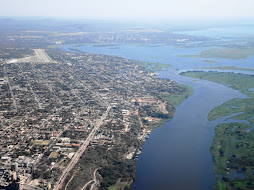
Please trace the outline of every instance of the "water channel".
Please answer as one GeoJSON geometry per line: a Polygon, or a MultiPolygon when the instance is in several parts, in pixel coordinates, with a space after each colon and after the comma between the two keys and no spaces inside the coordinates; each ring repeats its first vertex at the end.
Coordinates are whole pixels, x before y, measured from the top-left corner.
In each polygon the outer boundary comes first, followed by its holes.
{"type": "MultiPolygon", "coordinates": [[[[215,182],[212,158],[210,150],[214,133],[214,127],[225,120],[227,118],[222,118],[209,122],[207,118],[208,113],[214,108],[224,102],[233,98],[244,98],[245,96],[238,91],[222,85],[203,80],[197,80],[179,75],[179,70],[189,70],[208,65],[200,59],[192,59],[180,58],[175,56],[180,50],[172,48],[168,46],[160,47],[155,47],[131,45],[124,45],[117,48],[103,47],[97,47],[90,44],[78,47],[79,51],[111,55],[118,55],[125,58],[146,61],[154,59],[158,62],[163,63],[172,64],[172,68],[158,72],[158,77],[171,79],[177,82],[191,86],[194,90],[193,94],[181,103],[177,108],[172,120],[167,122],[161,127],[155,129],[151,134],[149,139],[144,144],[140,155],[136,165],[136,179],[130,187],[134,190],[152,190],[156,189],[185,190],[196,189],[194,190],[213,189],[215,182]]],[[[249,66],[253,59],[253,56],[248,59],[241,62],[244,66],[249,66]]],[[[193,51],[189,48],[181,50],[197,53],[203,48],[194,48],[193,51]]],[[[70,45],[61,48],[70,52],[68,48],[78,48],[70,45]]],[[[232,60],[231,65],[238,65],[240,61],[232,60]]],[[[217,59],[216,65],[222,65],[221,60],[217,59]]],[[[229,62],[222,60],[224,65],[229,62]]]]}
{"type": "Polygon", "coordinates": [[[149,140],[145,142],[142,149],[142,153],[139,157],[136,167],[136,180],[132,185],[132,189],[158,189],[162,190],[170,189],[175,190],[179,189],[183,190],[196,189],[212,189],[215,182],[212,158],[211,156],[210,149],[212,143],[212,139],[214,135],[214,128],[218,123],[222,122],[227,118],[223,118],[210,122],[207,120],[207,116],[210,110],[228,100],[236,97],[243,98],[244,96],[238,92],[222,85],[207,81],[201,80],[197,81],[187,77],[179,76],[176,72],[165,71],[163,72],[159,72],[159,77],[168,78],[183,84],[186,84],[193,87],[194,93],[177,107],[175,114],[172,120],[166,123],[161,127],[154,130],[151,134],[149,140]]]}

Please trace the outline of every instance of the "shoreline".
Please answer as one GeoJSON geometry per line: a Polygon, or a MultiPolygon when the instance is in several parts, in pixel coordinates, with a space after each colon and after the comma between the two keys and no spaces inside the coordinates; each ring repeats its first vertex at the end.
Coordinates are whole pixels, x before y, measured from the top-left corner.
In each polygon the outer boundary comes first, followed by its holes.
{"type": "MultiPolygon", "coordinates": [[[[149,69],[139,67],[140,72],[144,72],[144,75],[149,78],[153,78],[153,80],[159,82],[157,87],[150,92],[152,96],[148,97],[149,101],[155,101],[150,107],[146,103],[138,109],[140,109],[138,115],[142,118],[142,122],[141,126],[143,129],[143,136],[141,133],[140,145],[136,148],[135,152],[129,162],[136,165],[136,159],[137,153],[145,142],[149,138],[148,133],[150,134],[153,130],[160,127],[173,118],[173,114],[175,113],[176,105],[180,104],[183,100],[187,98],[192,92],[191,88],[186,88],[186,86],[180,85],[170,80],[154,77],[154,70],[147,70],[149,69]],[[173,96],[170,101],[166,96],[173,94],[173,96]],[[166,94],[161,92],[161,89],[167,91],[166,94]],[[145,126],[142,127],[143,123],[145,126]],[[150,74],[153,73],[153,75],[150,74]],[[184,92],[184,94],[181,93],[184,92]]],[[[138,63],[136,61],[130,60],[123,58],[118,58],[128,61],[129,64],[133,63],[132,68],[138,63]]],[[[117,186],[117,184],[120,186],[127,182],[122,181],[122,182],[116,181],[118,182],[112,186],[117,186]]],[[[103,167],[98,171],[102,176],[105,171],[104,171],[103,167]]],[[[109,56],[105,55],[104,57],[111,58],[116,56],[109,56]]],[[[146,87],[147,89],[152,84],[147,84],[146,87]]],[[[129,186],[133,183],[128,182],[129,186]]],[[[88,154],[83,156],[89,156],[88,154]]],[[[138,104],[142,104],[142,102],[138,104]]],[[[135,178],[135,176],[132,177],[135,178]]],[[[73,180],[76,181],[76,179],[73,180]]],[[[136,169],[135,172],[136,174],[136,169]]]]}
{"type": "Polygon", "coordinates": [[[215,189],[219,189],[221,190],[233,188],[244,188],[251,189],[254,187],[253,178],[251,171],[253,167],[249,164],[248,159],[254,158],[254,154],[250,152],[248,147],[252,142],[254,131],[253,132],[254,125],[253,114],[249,110],[254,107],[253,102],[254,94],[250,92],[253,86],[254,88],[253,75],[212,72],[202,72],[194,73],[196,72],[188,73],[188,72],[184,74],[197,78],[201,77],[207,80],[213,81],[225,85],[240,91],[247,96],[243,99],[232,99],[215,108],[209,113],[208,118],[210,121],[225,117],[226,119],[220,123],[215,128],[215,135],[213,138],[213,142],[210,150],[213,157],[216,181],[215,189]],[[237,148],[242,144],[248,145],[241,148],[237,148]],[[217,80],[214,78],[218,78],[217,74],[222,76],[217,80]]]}
{"type": "MultiPolygon", "coordinates": [[[[168,122],[166,121],[162,123],[164,124],[162,125],[164,125],[168,122]]],[[[160,125],[155,128],[158,129],[160,125]]],[[[170,77],[171,76],[167,77],[170,78],[170,77]]],[[[179,84],[179,81],[177,81],[178,82],[179,84]]],[[[164,78],[163,76],[162,78],[164,78]]],[[[165,78],[167,78],[166,76],[165,78]]],[[[169,122],[171,122],[170,120],[169,122]]],[[[145,142],[144,144],[146,144],[145,142]]],[[[182,84],[183,84],[184,83],[182,83],[182,84]]],[[[209,149],[208,148],[208,150],[209,150],[209,149]]],[[[181,83],[181,82],[180,82],[180,83],[181,83]]]]}

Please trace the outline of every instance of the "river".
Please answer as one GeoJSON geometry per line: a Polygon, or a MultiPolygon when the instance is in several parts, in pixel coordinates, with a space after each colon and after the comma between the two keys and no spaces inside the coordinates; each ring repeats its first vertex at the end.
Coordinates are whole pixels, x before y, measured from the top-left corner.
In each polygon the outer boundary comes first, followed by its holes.
{"type": "Polygon", "coordinates": [[[214,135],[214,127],[223,120],[219,120],[208,122],[207,117],[210,110],[228,100],[236,97],[241,98],[245,97],[244,95],[230,88],[211,82],[202,80],[196,81],[190,78],[181,76],[174,72],[166,71],[164,72],[159,72],[159,77],[169,78],[183,84],[186,84],[193,87],[194,93],[177,107],[176,111],[172,120],[166,123],[161,127],[154,130],[151,134],[149,140],[145,142],[142,149],[142,153],[139,157],[136,167],[136,180],[132,185],[132,189],[161,189],[159,190],[168,189],[176,190],[205,189],[213,189],[215,182],[212,157],[210,152],[210,148],[212,144],[212,139],[214,135]]]}
{"type": "MultiPolygon", "coordinates": [[[[181,54],[185,54],[190,52],[195,54],[207,48],[175,48],[168,46],[150,46],[128,45],[118,45],[117,47],[99,46],[94,46],[91,44],[81,46],[68,45],[61,48],[69,52],[69,48],[77,48],[84,52],[96,53],[110,55],[117,55],[125,58],[146,61],[154,60],[161,63],[171,64],[172,68],[158,72],[158,77],[171,79],[177,82],[191,86],[194,90],[193,94],[181,103],[176,109],[173,119],[164,124],[162,127],[157,128],[151,133],[150,138],[143,144],[142,151],[136,164],[136,179],[130,187],[134,190],[152,190],[156,189],[185,190],[196,189],[194,190],[213,189],[215,182],[212,157],[210,151],[214,134],[214,127],[225,120],[222,118],[209,122],[207,118],[208,113],[214,108],[224,102],[233,98],[244,98],[245,96],[238,91],[222,85],[203,80],[197,80],[179,75],[180,70],[191,70],[211,65],[211,63],[207,63],[198,58],[193,59],[188,58],[178,57],[176,55],[181,54]]],[[[239,66],[240,62],[245,67],[253,68],[253,64],[254,56],[250,56],[244,60],[237,60],[217,59],[213,66],[239,66]]],[[[247,73],[249,71],[241,71],[247,73]]]]}

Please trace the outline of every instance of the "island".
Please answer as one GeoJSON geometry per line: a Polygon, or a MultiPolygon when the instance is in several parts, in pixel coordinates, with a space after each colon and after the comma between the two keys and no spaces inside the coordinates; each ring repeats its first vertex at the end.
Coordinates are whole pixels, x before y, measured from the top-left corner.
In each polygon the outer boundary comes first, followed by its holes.
{"type": "Polygon", "coordinates": [[[193,71],[189,72],[181,73],[182,75],[200,79],[208,80],[222,84],[239,91],[246,95],[246,98],[242,99],[232,99],[213,109],[208,115],[208,120],[214,120],[218,118],[227,116],[225,122],[226,123],[219,124],[215,129],[215,137],[214,135],[211,151],[213,158],[216,177],[216,182],[215,189],[223,190],[230,189],[254,189],[254,151],[253,153],[254,144],[253,140],[254,136],[254,90],[254,75],[239,74],[233,73],[213,72],[193,71]]]}

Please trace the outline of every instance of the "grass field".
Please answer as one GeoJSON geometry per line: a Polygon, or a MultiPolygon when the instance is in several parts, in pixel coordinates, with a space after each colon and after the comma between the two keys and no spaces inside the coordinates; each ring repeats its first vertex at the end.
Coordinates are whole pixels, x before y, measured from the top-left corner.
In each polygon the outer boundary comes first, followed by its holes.
{"type": "Polygon", "coordinates": [[[186,90],[184,93],[180,93],[175,95],[171,95],[164,98],[166,99],[173,105],[176,107],[185,99],[193,93],[193,89],[189,86],[180,84],[178,85],[187,89],[186,90]]]}
{"type": "Polygon", "coordinates": [[[193,71],[194,72],[190,72],[182,73],[182,75],[190,77],[202,79],[211,81],[222,84],[226,86],[228,86],[234,89],[238,90],[244,94],[245,94],[250,97],[254,97],[254,93],[251,91],[249,89],[254,87],[254,75],[237,74],[233,73],[213,72],[193,71]]]}
{"type": "Polygon", "coordinates": [[[212,69],[227,70],[235,70],[250,71],[254,71],[254,69],[246,68],[241,68],[233,66],[225,66],[221,67],[204,67],[201,69],[212,69]]]}
{"type": "Polygon", "coordinates": [[[254,48],[252,47],[247,47],[245,48],[233,48],[215,49],[210,49],[202,51],[201,51],[199,55],[177,55],[180,57],[200,58],[216,58],[233,59],[245,59],[250,55],[254,55],[254,48]]]}
{"type": "Polygon", "coordinates": [[[167,68],[169,68],[172,66],[168,64],[157,63],[151,62],[137,61],[136,64],[140,67],[151,70],[155,71],[159,71],[164,70],[167,68]]]}

